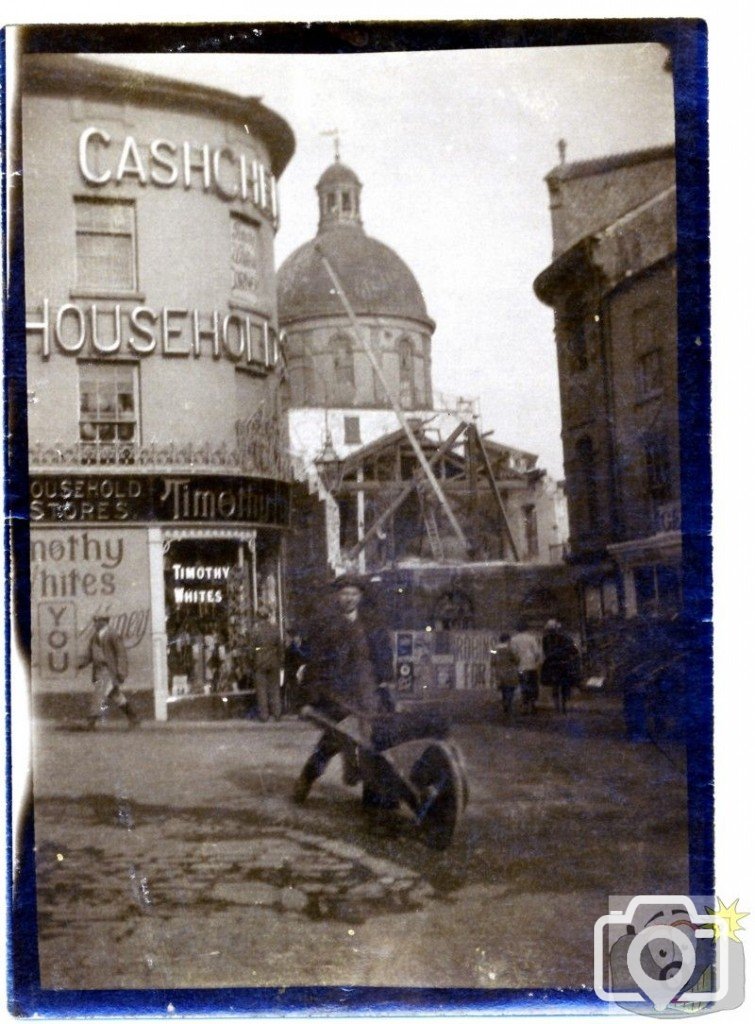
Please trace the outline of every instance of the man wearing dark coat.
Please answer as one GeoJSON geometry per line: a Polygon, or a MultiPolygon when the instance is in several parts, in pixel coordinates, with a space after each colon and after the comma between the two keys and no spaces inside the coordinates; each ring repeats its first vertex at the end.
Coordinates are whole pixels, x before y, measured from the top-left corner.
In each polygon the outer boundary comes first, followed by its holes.
{"type": "MultiPolygon", "coordinates": [[[[386,706],[387,683],[392,677],[392,657],[387,635],[384,630],[369,622],[360,610],[364,587],[358,578],[344,575],[335,581],[337,607],[331,610],[312,627],[309,659],[305,671],[305,699],[308,704],[335,722],[340,722],[351,714],[372,714],[386,706]]],[[[336,737],[324,732],[303,768],[292,796],[297,803],[304,802],[314,781],[323,774],[329,762],[342,748],[336,737]]],[[[344,782],[355,785],[359,778],[357,765],[345,760],[344,782]]]]}
{"type": "Polygon", "coordinates": [[[280,674],[283,662],[283,648],[278,627],[271,620],[271,612],[267,605],[261,604],[258,609],[257,620],[251,630],[251,641],[255,688],[258,713],[261,721],[267,722],[271,713],[276,721],[281,719],[282,711],[282,702],[280,674]]]}
{"type": "Polygon", "coordinates": [[[566,712],[572,689],[578,685],[580,680],[580,655],[578,647],[570,636],[557,620],[551,620],[546,624],[542,641],[543,656],[544,660],[541,671],[541,681],[544,686],[552,688],[552,696],[554,707],[562,713],[566,712]]]}
{"type": "Polygon", "coordinates": [[[130,728],[137,727],[139,720],[121,689],[126,679],[128,671],[128,661],[125,646],[121,638],[110,625],[108,615],[94,615],[93,620],[93,633],[85,656],[79,665],[80,669],[92,664],[92,680],[94,691],[87,727],[93,729],[107,711],[110,702],[121,709],[127,717],[130,728]]]}

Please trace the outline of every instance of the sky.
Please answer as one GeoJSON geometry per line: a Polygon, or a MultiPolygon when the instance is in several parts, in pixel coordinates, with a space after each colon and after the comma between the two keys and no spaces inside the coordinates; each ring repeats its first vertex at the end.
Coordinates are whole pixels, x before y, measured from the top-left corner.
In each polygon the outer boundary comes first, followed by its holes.
{"type": "Polygon", "coordinates": [[[557,140],[567,141],[567,160],[577,160],[673,142],[672,78],[662,69],[665,53],[657,44],[333,55],[179,54],[97,55],[102,59],[259,98],[292,125],[297,149],[280,180],[281,224],[276,241],[276,263],[314,235],[317,227],[316,180],[333,159],[333,140],[322,132],[339,129],[342,160],[356,171],[363,184],[362,213],[366,233],[393,247],[415,274],[436,327],[433,345],[433,386],[442,393],[480,399],[481,429],[494,432],[495,440],[539,454],[539,463],[559,479],[563,473],[559,398],[552,312],[535,298],[532,281],[551,259],[551,231],[545,175],[558,161],[557,140]]]}

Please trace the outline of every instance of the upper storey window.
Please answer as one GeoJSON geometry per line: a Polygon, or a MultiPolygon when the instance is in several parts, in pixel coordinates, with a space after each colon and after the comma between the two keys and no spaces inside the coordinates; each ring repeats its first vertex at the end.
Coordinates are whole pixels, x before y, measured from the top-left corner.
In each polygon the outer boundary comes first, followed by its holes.
{"type": "Polygon", "coordinates": [[[596,455],[592,439],[588,436],[583,436],[576,442],[576,451],[579,479],[581,505],[584,512],[584,521],[587,533],[597,530],[599,507],[596,455]]]}
{"type": "Polygon", "coordinates": [[[539,555],[538,528],[537,512],[534,504],[529,504],[522,507],[522,512],[524,532],[526,557],[534,558],[539,555]]]}
{"type": "Polygon", "coordinates": [[[137,397],[137,365],[130,363],[81,362],[79,366],[79,410],[80,440],[93,443],[132,442],[138,441],[137,397]]]}
{"type": "Polygon", "coordinates": [[[414,369],[414,355],[412,343],[408,337],[404,337],[399,342],[398,348],[399,360],[399,380],[401,405],[411,409],[415,404],[414,369]]]}
{"type": "Polygon", "coordinates": [[[588,339],[584,321],[580,315],[571,315],[563,318],[563,327],[569,372],[574,373],[586,370],[589,362],[588,339]]]}
{"type": "Polygon", "coordinates": [[[642,400],[660,393],[664,387],[663,360],[664,329],[660,307],[655,303],[651,303],[635,310],[632,316],[632,334],[635,356],[635,369],[638,399],[642,400]]]}
{"type": "Polygon", "coordinates": [[[663,364],[662,351],[659,347],[640,354],[636,362],[636,375],[638,395],[639,399],[651,397],[660,393],[663,389],[663,364]]]}
{"type": "Polygon", "coordinates": [[[137,288],[135,223],[135,209],[133,201],[75,199],[76,223],[76,289],[86,292],[109,293],[134,293],[137,288]]]}
{"type": "Polygon", "coordinates": [[[672,469],[669,445],[665,436],[659,435],[651,435],[645,439],[645,460],[648,491],[653,499],[657,501],[665,501],[671,499],[673,490],[672,475],[672,469]]]}

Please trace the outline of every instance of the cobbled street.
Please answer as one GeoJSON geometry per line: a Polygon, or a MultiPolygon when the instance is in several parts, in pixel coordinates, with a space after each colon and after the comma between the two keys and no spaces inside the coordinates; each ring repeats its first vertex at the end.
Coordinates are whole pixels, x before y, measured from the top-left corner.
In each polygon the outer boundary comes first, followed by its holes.
{"type": "Polygon", "coordinates": [[[44,988],[155,988],[323,985],[482,988],[592,987],[592,925],[607,909],[608,894],[683,892],[687,889],[686,787],[683,749],[629,744],[622,738],[620,706],[603,696],[583,695],[565,717],[543,705],[537,715],[505,726],[494,694],[470,694],[453,736],[465,754],[471,798],[454,845],[442,854],[423,847],[407,814],[364,815],[357,790],[344,787],[336,761],[300,808],[289,799],[294,781],[317,734],[313,726],[293,718],[272,725],[246,721],[146,724],[131,733],[116,721],[91,734],[50,722],[36,722],[34,779],[41,979],[44,988]]]}

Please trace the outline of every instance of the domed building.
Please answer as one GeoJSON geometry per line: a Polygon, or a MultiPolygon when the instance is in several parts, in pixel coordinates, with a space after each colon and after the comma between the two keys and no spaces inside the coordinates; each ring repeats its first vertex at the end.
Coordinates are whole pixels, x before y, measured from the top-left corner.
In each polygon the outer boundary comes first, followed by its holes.
{"type": "Polygon", "coordinates": [[[361,183],[355,172],[338,159],[321,175],[316,187],[319,206],[318,234],[291,254],[278,271],[278,304],[280,327],[285,331],[290,395],[289,427],[293,452],[309,464],[329,441],[341,457],[395,429],[397,420],[389,398],[351,324],[323,261],[323,254],[334,268],[363,331],[367,333],[389,387],[406,413],[426,413],[433,408],[431,369],[431,338],[435,325],[429,317],[421,289],[410,269],[392,249],[365,233],[361,216],[361,183]]]}
{"type": "Polygon", "coordinates": [[[414,274],[394,250],[365,233],[361,212],[362,183],[354,171],[336,158],[316,183],[319,217],[317,235],[294,251],[279,268],[277,280],[278,313],[287,365],[289,438],[301,478],[309,481],[309,495],[299,491],[293,502],[294,526],[289,539],[287,562],[293,607],[312,594],[312,582],[328,568],[374,573],[391,566],[470,565],[474,563],[549,562],[560,559],[566,529],[559,519],[564,494],[537,464],[537,456],[481,437],[473,402],[433,399],[431,344],[435,327],[414,274]],[[352,319],[330,273],[331,266],[354,315],[352,319]],[[421,471],[418,448],[432,469],[421,471]],[[428,487],[427,471],[435,475],[438,487],[428,487]]]}

